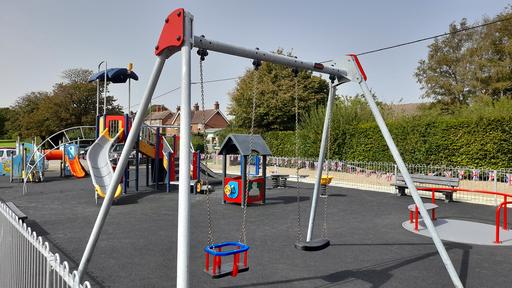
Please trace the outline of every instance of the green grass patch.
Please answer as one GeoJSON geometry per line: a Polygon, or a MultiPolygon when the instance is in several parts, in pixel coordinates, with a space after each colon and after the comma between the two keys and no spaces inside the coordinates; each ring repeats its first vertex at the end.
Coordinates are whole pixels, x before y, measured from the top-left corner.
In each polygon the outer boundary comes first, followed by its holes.
{"type": "Polygon", "coordinates": [[[10,139],[0,139],[0,147],[11,148],[15,148],[16,146],[16,140],[10,139]]]}

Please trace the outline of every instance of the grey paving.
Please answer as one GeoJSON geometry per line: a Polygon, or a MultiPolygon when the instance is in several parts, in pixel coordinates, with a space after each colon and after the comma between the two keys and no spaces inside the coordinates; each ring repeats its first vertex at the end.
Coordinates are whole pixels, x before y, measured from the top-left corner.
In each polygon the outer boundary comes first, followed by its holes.
{"type": "MultiPolygon", "coordinates": [[[[444,240],[460,243],[482,245],[487,245],[497,247],[495,233],[496,224],[490,224],[464,220],[454,219],[439,218],[433,222],[437,230],[439,237],[444,240]]],[[[414,224],[409,221],[405,221],[401,224],[405,229],[413,233],[428,237],[431,237],[429,232],[424,224],[422,219],[420,219],[418,225],[418,231],[414,231],[414,224]]],[[[508,246],[512,245],[512,230],[505,230],[500,228],[500,245],[508,246]]]]}
{"type": "MultiPolygon", "coordinates": [[[[294,187],[268,190],[268,205],[248,207],[248,243],[251,247],[249,258],[250,271],[233,278],[212,280],[202,271],[204,263],[203,249],[207,239],[207,220],[205,195],[192,195],[191,219],[192,231],[190,274],[192,287],[451,287],[450,279],[430,239],[407,231],[401,225],[408,217],[407,206],[413,201],[408,197],[398,197],[391,194],[339,188],[332,189],[328,204],[328,235],[333,246],[318,252],[297,251],[294,247],[297,218],[296,192],[294,187]]],[[[88,271],[88,278],[95,287],[174,287],[176,264],[177,193],[156,192],[146,189],[136,195],[133,191],[112,208],[88,271]]],[[[48,182],[30,185],[28,194],[21,196],[21,184],[10,184],[5,176],[0,180],[0,198],[14,202],[30,219],[26,222],[52,243],[52,249],[58,249],[75,267],[82,254],[99,208],[95,205],[91,179],[64,179],[48,177],[48,182]]],[[[466,287],[505,287],[512,281],[511,266],[512,247],[495,247],[445,242],[449,254],[466,287]]],[[[221,204],[222,189],[218,188],[212,195],[215,236],[217,241],[239,240],[241,211],[238,206],[221,204]]],[[[442,218],[467,220],[493,224],[494,207],[459,203],[440,203],[436,214],[442,218]]],[[[312,186],[302,191],[301,202],[303,219],[305,225],[312,186]]]]}

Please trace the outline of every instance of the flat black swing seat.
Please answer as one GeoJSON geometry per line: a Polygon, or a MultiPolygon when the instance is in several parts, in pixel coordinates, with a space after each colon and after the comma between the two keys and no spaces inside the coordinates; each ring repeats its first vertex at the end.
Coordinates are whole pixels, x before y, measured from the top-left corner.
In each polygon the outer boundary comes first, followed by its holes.
{"type": "Polygon", "coordinates": [[[313,240],[305,242],[296,242],[295,244],[295,248],[306,251],[317,251],[322,250],[330,246],[330,241],[327,239],[313,239],[313,240]]]}

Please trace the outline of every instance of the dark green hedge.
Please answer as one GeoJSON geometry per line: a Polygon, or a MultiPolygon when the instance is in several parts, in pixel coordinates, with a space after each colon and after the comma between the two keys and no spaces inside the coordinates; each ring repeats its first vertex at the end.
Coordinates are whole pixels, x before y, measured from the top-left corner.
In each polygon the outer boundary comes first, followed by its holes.
{"type": "MultiPolygon", "coordinates": [[[[405,121],[389,121],[388,126],[405,162],[438,165],[472,166],[479,167],[499,168],[512,167],[512,116],[508,117],[501,117],[473,119],[457,119],[446,117],[436,119],[410,118],[405,121]]],[[[377,125],[373,123],[366,123],[334,131],[331,140],[331,158],[360,161],[393,162],[391,155],[377,125]]],[[[294,157],[294,131],[275,131],[262,134],[274,155],[294,157]]],[[[308,133],[301,131],[301,157],[317,157],[319,148],[321,130],[308,133]]]]}
{"type": "MultiPolygon", "coordinates": [[[[440,118],[435,120],[430,119],[426,120],[418,117],[407,119],[410,121],[393,122],[389,123],[389,129],[392,134],[405,162],[426,164],[471,166],[495,168],[512,167],[512,143],[511,139],[512,117],[469,119],[440,118]]],[[[364,124],[357,127],[352,127],[348,135],[345,155],[336,155],[344,159],[364,161],[378,161],[386,162],[394,160],[388,151],[384,140],[376,124],[364,124]]]]}
{"type": "Polygon", "coordinates": [[[295,151],[295,136],[294,131],[271,131],[265,132],[262,136],[265,140],[271,151],[274,156],[294,157],[295,151]]]}

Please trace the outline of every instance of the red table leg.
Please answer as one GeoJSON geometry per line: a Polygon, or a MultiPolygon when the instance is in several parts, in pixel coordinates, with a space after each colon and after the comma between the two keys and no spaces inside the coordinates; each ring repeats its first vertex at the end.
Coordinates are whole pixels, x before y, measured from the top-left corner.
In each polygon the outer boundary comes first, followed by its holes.
{"type": "Polygon", "coordinates": [[[419,213],[418,208],[419,207],[415,206],[415,231],[419,231],[419,213]]]}

